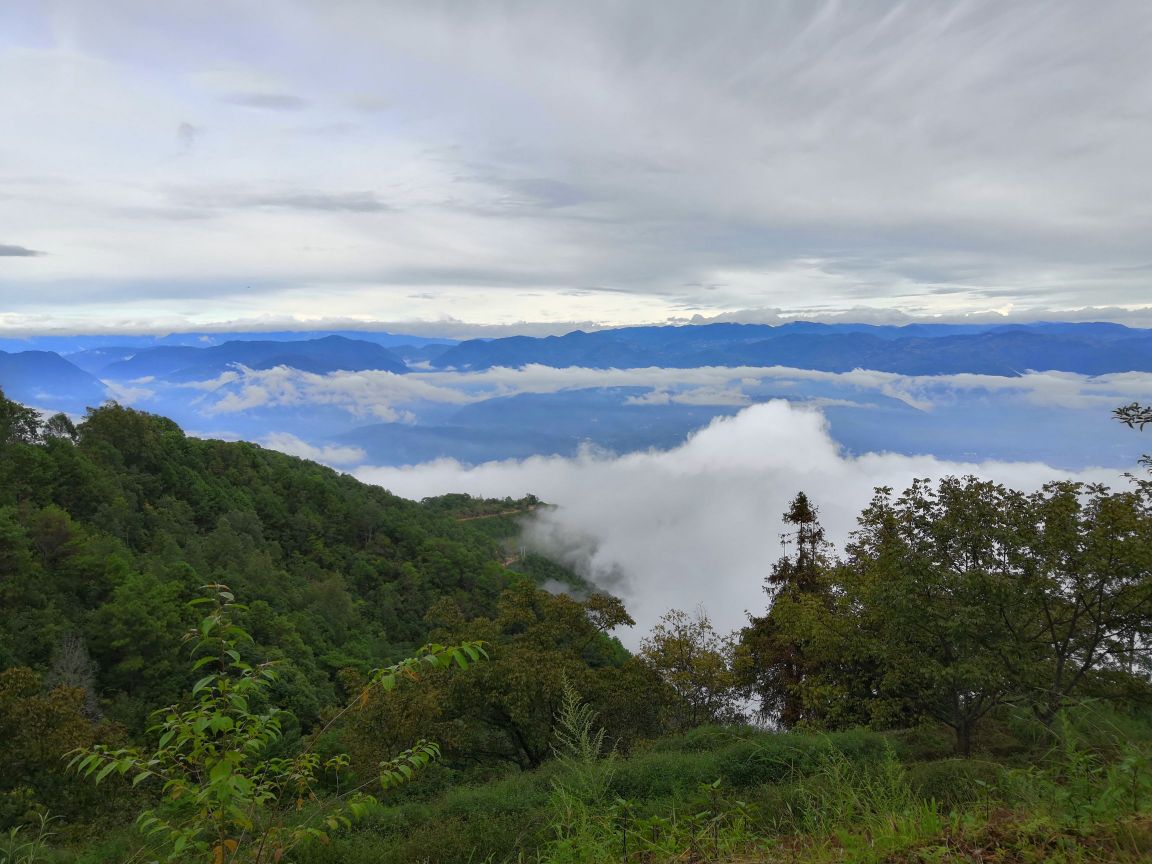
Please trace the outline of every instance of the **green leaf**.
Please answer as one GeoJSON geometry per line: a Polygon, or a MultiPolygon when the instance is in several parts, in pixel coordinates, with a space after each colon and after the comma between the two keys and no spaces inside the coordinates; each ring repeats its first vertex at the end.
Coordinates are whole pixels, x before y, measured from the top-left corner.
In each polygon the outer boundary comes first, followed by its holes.
{"type": "Polygon", "coordinates": [[[209,781],[214,784],[222,782],[229,778],[233,772],[232,764],[227,759],[221,759],[212,766],[209,775],[209,781]]]}

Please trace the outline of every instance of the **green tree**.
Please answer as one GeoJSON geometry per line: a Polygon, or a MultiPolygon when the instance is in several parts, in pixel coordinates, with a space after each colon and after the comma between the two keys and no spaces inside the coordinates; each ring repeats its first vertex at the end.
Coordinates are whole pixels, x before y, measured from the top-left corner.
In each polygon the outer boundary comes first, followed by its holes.
{"type": "Polygon", "coordinates": [[[735,644],[733,637],[717,634],[703,609],[691,616],[680,610],[672,610],[665,614],[641,643],[639,656],[671,690],[674,696],[667,708],[667,723],[673,729],[684,730],[710,723],[726,724],[743,720],[734,665],[735,644]]]}
{"type": "MultiPolygon", "coordinates": [[[[1134,402],[1114,410],[1113,414],[1115,418],[1130,428],[1142,430],[1148,425],[1152,423],[1152,405],[1144,405],[1134,402]]],[[[1146,454],[1139,461],[1152,470],[1152,457],[1146,454]]]]}
{"type": "Polygon", "coordinates": [[[61,683],[46,691],[40,675],[28,668],[14,667],[0,671],[0,830],[27,821],[38,812],[49,810],[56,814],[74,817],[90,812],[95,797],[76,787],[64,769],[61,756],[76,747],[93,744],[99,737],[115,733],[93,722],[85,711],[85,690],[61,683]]]}
{"type": "Polygon", "coordinates": [[[1101,696],[1117,692],[1114,673],[1136,674],[1146,661],[1149,629],[1152,625],[1152,509],[1146,486],[1137,484],[1131,491],[1111,492],[1103,487],[1064,482],[1051,484],[1028,498],[1029,513],[1017,579],[1000,587],[1005,595],[997,604],[1001,621],[1019,647],[1006,661],[1020,660],[1022,667],[1015,673],[1027,683],[1021,696],[1045,725],[1051,725],[1058,712],[1079,692],[1089,689],[1101,696]]]}
{"type": "Polygon", "coordinates": [[[541,591],[525,579],[504,591],[496,615],[468,618],[454,600],[443,600],[429,612],[433,638],[443,642],[458,641],[464,633],[485,640],[490,660],[461,675],[431,674],[424,683],[430,689],[405,687],[393,694],[376,694],[348,728],[350,751],[368,755],[394,735],[402,741],[425,700],[433,702],[447,758],[458,764],[506,762],[525,770],[538,767],[551,756],[556,717],[567,680],[599,709],[613,743],[624,745],[635,738],[656,732],[654,715],[664,695],[658,683],[632,663],[618,641],[607,635],[612,628],[633,623],[618,599],[594,594],[583,600],[541,591]]]}
{"type": "Polygon", "coordinates": [[[38,412],[6,398],[0,388],[0,448],[5,444],[22,443],[26,444],[38,441],[41,435],[42,424],[38,412]]]}
{"type": "Polygon", "coordinates": [[[826,604],[828,597],[828,570],[832,563],[830,547],[818,517],[818,510],[804,492],[799,492],[782,518],[793,530],[781,536],[786,552],[775,564],[764,582],[770,606],[765,615],[749,617],[749,624],[740,633],[736,657],[737,675],[743,688],[758,698],[762,715],[789,729],[806,717],[802,684],[817,670],[811,657],[806,654],[800,628],[783,625],[784,619],[803,617],[805,607],[812,604],[826,604]],[[795,552],[787,551],[790,544],[795,552]]]}
{"type": "Polygon", "coordinates": [[[323,760],[314,747],[320,736],[374,689],[388,691],[421,668],[468,667],[483,656],[483,645],[473,642],[456,646],[428,645],[413,657],[373,672],[359,700],[334,716],[300,750],[285,756],[275,753],[282,736],[281,711],[265,704],[277,671],[269,664],[251,665],[243,661],[240,648],[252,638],[234,620],[243,609],[224,585],[212,585],[212,596],[192,601],[193,605],[210,604],[209,612],[189,634],[194,670],[211,669],[193,685],[185,703],[157,712],[155,751],[146,752],[135,748],[115,749],[102,745],[78,748],[71,763],[78,772],[99,782],[114,774],[131,778],[133,786],[152,780],[162,783],[163,803],[140,814],[136,823],[158,852],[171,861],[190,860],[260,864],[281,861],[288,852],[303,844],[327,838],[329,832],[346,826],[372,803],[367,788],[389,788],[411,779],[415,772],[439,756],[438,745],[425,740],[379,764],[375,781],[330,795],[321,794],[321,773],[338,773],[347,766],[347,756],[339,755],[323,760]]]}
{"type": "Polygon", "coordinates": [[[881,489],[859,519],[859,527],[847,549],[847,565],[843,570],[845,602],[841,611],[862,610],[864,629],[872,638],[872,652],[883,660],[874,714],[881,720],[900,718],[908,711],[929,716],[953,728],[959,754],[970,755],[973,733],[982,717],[1021,688],[1012,673],[1014,664],[1004,662],[1016,652],[1011,633],[1003,627],[996,600],[1007,595],[1002,589],[1011,582],[1012,527],[1026,504],[1022,495],[974,478],[945,478],[934,490],[928,481],[918,481],[894,501],[888,489],[881,489]]]}
{"type": "Polygon", "coordinates": [[[1148,425],[1152,423],[1152,405],[1147,406],[1133,401],[1133,403],[1114,410],[1114,416],[1130,428],[1138,428],[1142,430],[1148,425]]]}
{"type": "Polygon", "coordinates": [[[1045,724],[1080,693],[1122,693],[1147,654],[1147,635],[1152,619],[1152,512],[1145,483],[1123,493],[1071,483],[1053,483],[1030,496],[977,478],[951,478],[934,485],[921,479],[895,499],[890,489],[880,489],[861,516],[843,564],[829,571],[829,603],[809,606],[807,615],[779,619],[786,636],[800,640],[818,668],[801,690],[808,709],[828,725],[857,713],[878,725],[900,725],[927,716],[953,728],[958,752],[968,756],[978,724],[993,708],[1008,703],[1028,705],[1045,724]]]}

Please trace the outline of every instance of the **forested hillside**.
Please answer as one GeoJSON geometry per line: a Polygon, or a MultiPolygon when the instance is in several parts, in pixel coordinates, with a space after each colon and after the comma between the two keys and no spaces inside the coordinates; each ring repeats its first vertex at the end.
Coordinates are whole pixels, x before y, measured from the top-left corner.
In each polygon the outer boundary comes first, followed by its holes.
{"type": "Polygon", "coordinates": [[[429,631],[424,616],[436,601],[451,597],[468,617],[492,613],[511,575],[501,567],[498,543],[438,508],[410,502],[322,467],[252,445],[188,438],[171,421],[110,405],[94,411],[74,430],[63,418],[39,429],[9,402],[7,428],[0,467],[0,534],[3,538],[4,596],[0,642],[0,666],[27,666],[47,674],[62,664],[92,665],[95,673],[83,684],[99,696],[102,713],[136,730],[150,708],[172,701],[181,689],[179,650],[171,635],[189,623],[185,605],[205,583],[227,583],[251,605],[248,624],[262,649],[289,662],[292,708],[308,724],[334,699],[335,674],[341,669],[375,663],[422,642],[429,631]]]}
{"type": "MultiPolygon", "coordinates": [[[[252,636],[251,660],[277,663],[277,680],[270,698],[288,711],[295,729],[310,730],[354,691],[356,678],[425,642],[434,628],[454,627],[495,642],[507,633],[522,634],[533,643],[532,665],[550,651],[555,689],[562,673],[591,675],[596,666],[620,671],[627,658],[618,644],[601,633],[627,617],[616,601],[594,595],[583,603],[538,591],[531,577],[506,568],[501,536],[517,531],[513,516],[536,505],[536,500],[479,502],[464,495],[415,503],[317,465],[249,444],[192,439],[166,419],[107,404],[74,426],[62,414],[44,423],[36,413],[6,399],[0,403],[0,573],[0,699],[14,711],[51,714],[34,719],[75,744],[100,738],[133,739],[142,733],[152,710],[175,702],[195,678],[180,638],[196,618],[188,605],[207,584],[225,584],[248,605],[239,622],[252,636]],[[48,703],[35,702],[41,692],[52,693],[48,703]]],[[[452,726],[453,754],[528,765],[538,764],[547,752],[553,700],[516,658],[501,657],[488,667],[489,684],[428,715],[452,726]],[[544,697],[523,711],[484,699],[526,699],[524,688],[544,697]],[[467,714],[473,723],[452,722],[467,714]]],[[[6,822],[41,804],[65,816],[72,805],[57,752],[28,756],[10,738],[1,747],[0,795],[9,800],[6,822]]],[[[599,689],[613,690],[608,674],[599,689]]],[[[405,735],[393,727],[389,740],[405,735]]]]}

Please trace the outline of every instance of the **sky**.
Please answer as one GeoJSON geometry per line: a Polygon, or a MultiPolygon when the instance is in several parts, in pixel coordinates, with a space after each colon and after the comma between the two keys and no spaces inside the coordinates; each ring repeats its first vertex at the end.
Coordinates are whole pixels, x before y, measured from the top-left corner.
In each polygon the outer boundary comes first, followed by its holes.
{"type": "Polygon", "coordinates": [[[172,0],[3,0],[0,11],[0,330],[167,329],[342,322],[460,335],[702,320],[775,321],[792,317],[903,321],[906,316],[1106,319],[1152,325],[1152,50],[1152,5],[1142,0],[851,2],[557,2],[172,0]]]}

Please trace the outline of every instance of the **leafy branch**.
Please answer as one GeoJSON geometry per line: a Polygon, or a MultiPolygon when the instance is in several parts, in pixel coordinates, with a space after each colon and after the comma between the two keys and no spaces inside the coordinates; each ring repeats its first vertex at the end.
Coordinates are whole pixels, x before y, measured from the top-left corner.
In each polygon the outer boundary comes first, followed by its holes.
{"type": "Polygon", "coordinates": [[[289,850],[313,841],[326,842],[330,832],[346,828],[377,802],[362,790],[373,784],[387,790],[407,782],[441,755],[438,744],[425,740],[379,764],[376,779],[344,793],[322,798],[316,792],[318,770],[322,767],[338,775],[350,762],[344,753],[322,762],[314,747],[325,730],[356,706],[365,704],[373,690],[391,691],[403,680],[418,680],[421,670],[453,667],[465,669],[487,656],[481,642],[425,646],[415,656],[372,672],[364,691],[315,733],[301,751],[289,757],[272,757],[268,753],[281,738],[280,708],[258,710],[277,674],[274,664],[247,664],[239,648],[253,639],[233,618],[245,609],[224,584],[205,585],[210,594],[192,601],[193,606],[210,605],[208,612],[184,638],[191,643],[192,670],[211,669],[191,686],[188,707],[172,706],[156,712],[157,722],[148,730],[157,737],[153,752],[97,745],[73,751],[70,768],[98,783],[115,774],[129,779],[133,787],[154,778],[161,782],[162,803],[139,814],[136,827],[159,846],[170,862],[191,856],[218,864],[280,862],[289,850]]]}

